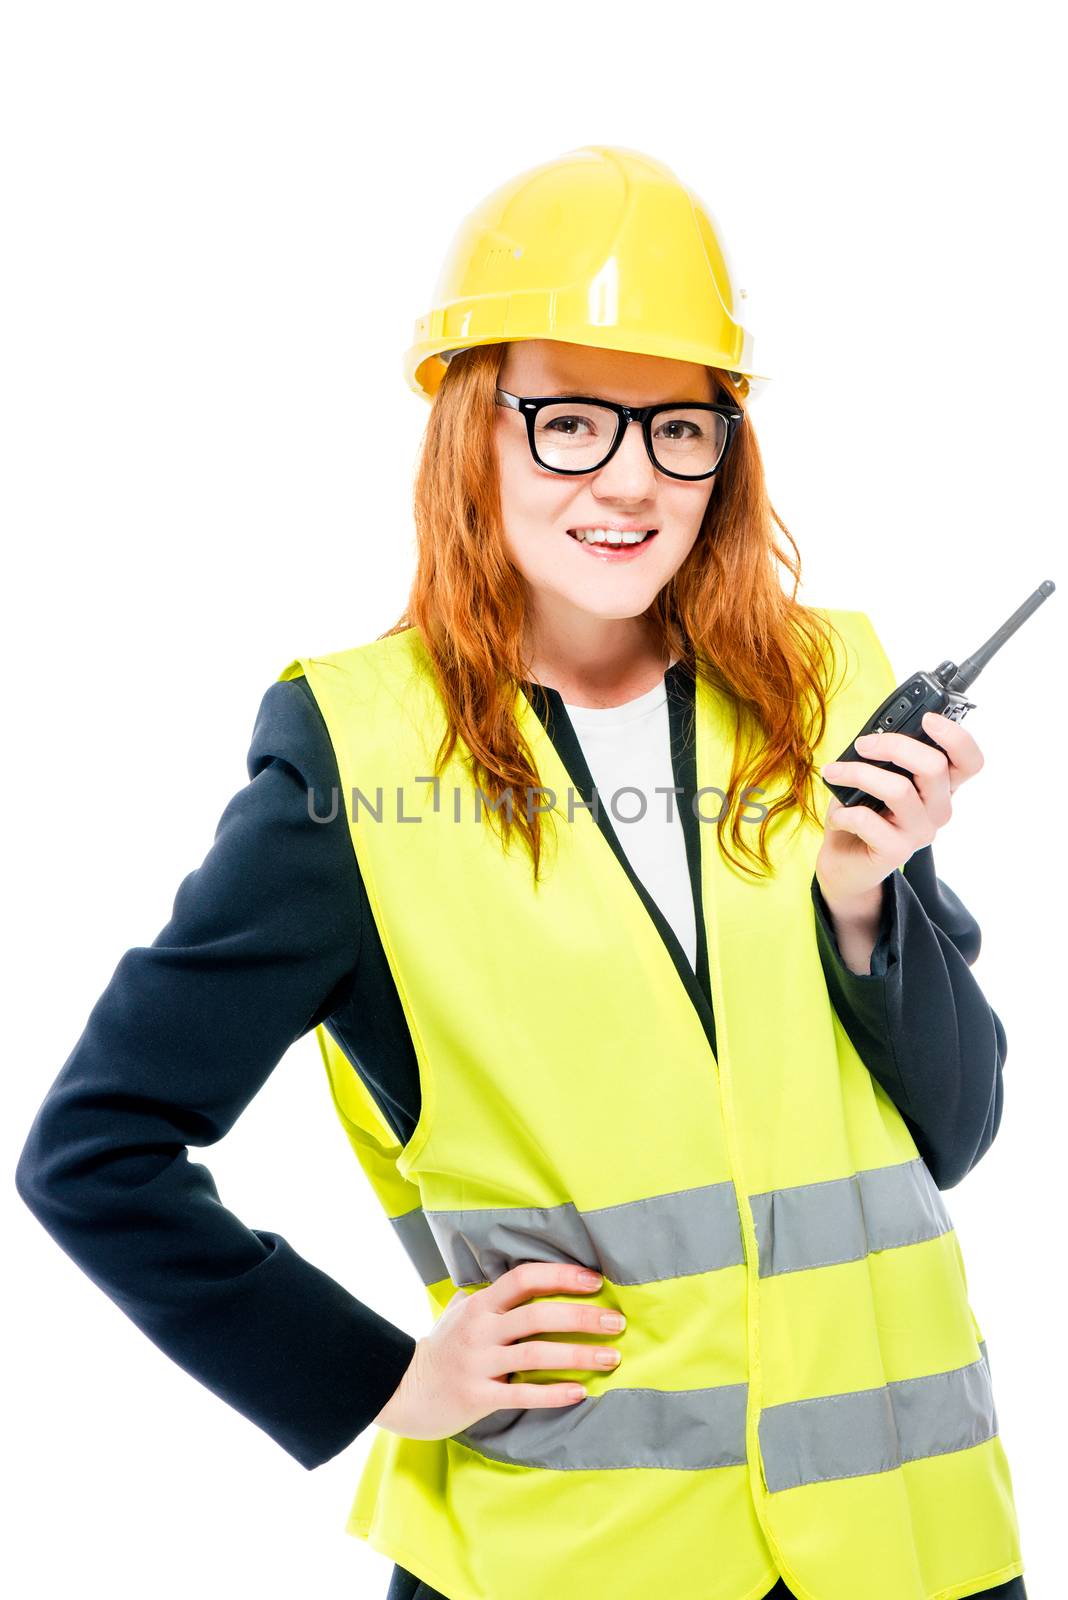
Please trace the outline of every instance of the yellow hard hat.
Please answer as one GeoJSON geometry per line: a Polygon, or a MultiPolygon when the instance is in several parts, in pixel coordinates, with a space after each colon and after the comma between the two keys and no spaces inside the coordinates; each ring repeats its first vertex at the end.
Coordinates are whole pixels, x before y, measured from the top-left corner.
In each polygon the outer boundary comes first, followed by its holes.
{"type": "Polygon", "coordinates": [[[431,309],[416,321],[413,342],[404,357],[405,380],[415,392],[433,399],[452,354],[477,345],[539,338],[654,355],[702,364],[729,372],[744,399],[753,400],[769,379],[753,371],[752,337],[736,318],[736,296],[722,241],[705,205],[665,164],[635,150],[589,144],[525,171],[496,189],[463,218],[439,272],[431,309]]]}

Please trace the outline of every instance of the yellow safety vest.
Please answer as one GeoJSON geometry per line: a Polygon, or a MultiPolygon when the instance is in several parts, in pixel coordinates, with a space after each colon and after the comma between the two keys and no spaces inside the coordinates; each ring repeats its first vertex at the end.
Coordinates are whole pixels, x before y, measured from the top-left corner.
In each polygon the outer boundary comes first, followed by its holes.
{"type": "MultiPolygon", "coordinates": [[[[597,1294],[556,1296],[624,1311],[618,1368],[517,1371],[517,1381],[583,1381],[590,1397],[565,1407],[499,1409],[453,1437],[424,1442],[377,1430],[346,1528],[453,1600],[758,1600],[781,1575],[800,1600],[957,1600],[1023,1572],[1009,1467],[998,1431],[985,1344],[969,1303],[963,1258],[944,1202],[895,1105],[866,1068],[831,1005],[820,963],[810,886],[823,833],[794,807],[768,835],[775,876],[745,879],[723,860],[712,820],[698,830],[717,1052],[653,921],[582,797],[568,820],[569,775],[535,708],[518,688],[515,711],[556,814],[545,820],[543,878],[535,891],[528,852],[517,838],[508,853],[477,800],[461,741],[437,785],[430,781],[446,715],[421,633],[415,628],[346,650],[291,662],[280,677],[305,673],[331,736],[357,859],[419,1061],[422,1115],[404,1147],[329,1032],[317,1030],[335,1106],[360,1161],[438,1313],[460,1286],[473,1292],[524,1260],[583,1262],[606,1275],[597,1294]]],[[[836,758],[895,683],[889,661],[865,613],[825,610],[847,644],[846,678],[831,699],[818,762],[836,758]]],[[[731,770],[734,722],[725,698],[699,678],[695,706],[696,764],[704,817],[715,819],[731,770]]]]}

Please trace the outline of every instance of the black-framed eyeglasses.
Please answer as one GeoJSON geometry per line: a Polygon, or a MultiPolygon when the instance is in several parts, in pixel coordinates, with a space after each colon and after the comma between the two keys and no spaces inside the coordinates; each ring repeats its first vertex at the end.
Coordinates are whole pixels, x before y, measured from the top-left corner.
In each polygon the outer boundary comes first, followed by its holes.
{"type": "Polygon", "coordinates": [[[633,420],[641,424],[647,452],[656,469],[671,477],[689,480],[708,478],[718,470],[745,414],[736,405],[698,401],[633,407],[587,396],[520,397],[498,388],[495,403],[517,410],[526,420],[529,448],[536,463],[547,470],[566,475],[587,474],[605,465],[619,448],[626,428],[633,420]]]}

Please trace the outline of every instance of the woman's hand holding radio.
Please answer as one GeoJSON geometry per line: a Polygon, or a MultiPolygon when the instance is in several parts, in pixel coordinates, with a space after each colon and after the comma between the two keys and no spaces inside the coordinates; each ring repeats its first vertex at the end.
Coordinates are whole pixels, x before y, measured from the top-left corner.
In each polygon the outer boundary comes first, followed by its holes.
{"type": "Polygon", "coordinates": [[[431,1440],[451,1436],[500,1408],[558,1407],[586,1398],[586,1390],[576,1382],[512,1383],[508,1373],[541,1369],[611,1369],[618,1365],[620,1352],[604,1344],[539,1340],[536,1335],[549,1331],[599,1335],[625,1327],[623,1315],[603,1306],[531,1299],[538,1295],[594,1291],[602,1287],[603,1279],[574,1264],[522,1262],[489,1285],[470,1294],[461,1288],[449,1301],[428,1334],[418,1340],[413,1358],[392,1397],[373,1420],[378,1425],[407,1437],[431,1440]]]}
{"type": "Polygon", "coordinates": [[[929,711],[922,720],[923,730],[943,748],[936,750],[915,737],[891,732],[867,735],[854,741],[858,755],[890,761],[914,774],[914,780],[863,761],[829,762],[819,770],[833,782],[846,782],[875,796],[889,808],[883,815],[864,805],[846,806],[832,796],[825,818],[824,840],[815,866],[819,888],[832,915],[842,956],[854,971],[867,972],[879,922],[884,880],[921,848],[930,844],[952,815],[951,796],[959,786],[980,771],[985,761],[976,741],[959,723],[929,711]]]}

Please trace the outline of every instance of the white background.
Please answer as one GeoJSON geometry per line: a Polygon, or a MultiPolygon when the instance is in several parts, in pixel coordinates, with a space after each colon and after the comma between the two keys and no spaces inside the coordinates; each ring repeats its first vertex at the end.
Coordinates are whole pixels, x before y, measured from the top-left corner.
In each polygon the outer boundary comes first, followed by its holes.
{"type": "MultiPolygon", "coordinates": [[[[51,1241],[14,1194],[13,1170],[30,1121],[125,948],[153,940],[238,787],[259,699],[288,660],[372,639],[401,614],[412,564],[411,476],[427,405],[404,386],[400,362],[458,219],[507,177],[585,142],[622,144],[663,158],[702,196],[723,231],[768,390],[753,411],[775,506],[802,548],[805,602],[868,610],[900,676],[970,652],[1047,576],[1062,586],[977,684],[968,725],[987,757],[935,845],[939,873],[980,920],[985,940],[975,973],[1008,1029],[1004,1122],[993,1150],[947,1199],[967,1263],[971,1300],[987,1340],[1034,1600],[1059,1592],[1064,1358],[1055,1294],[1063,1282],[1064,1063],[1059,719],[1068,581],[1062,543],[1066,352],[1063,61],[1043,5],[901,4],[500,5],[7,4],[0,47],[2,404],[8,981],[6,1459],[13,1471],[3,1552],[21,1596],[385,1596],[391,1563],[342,1529],[372,1429],[313,1475],[159,1353],[51,1241]]],[[[251,1225],[273,1230],[415,1335],[428,1327],[425,1297],[349,1151],[310,1035],[286,1057],[230,1136],[205,1154],[225,1202],[251,1225]]]]}

